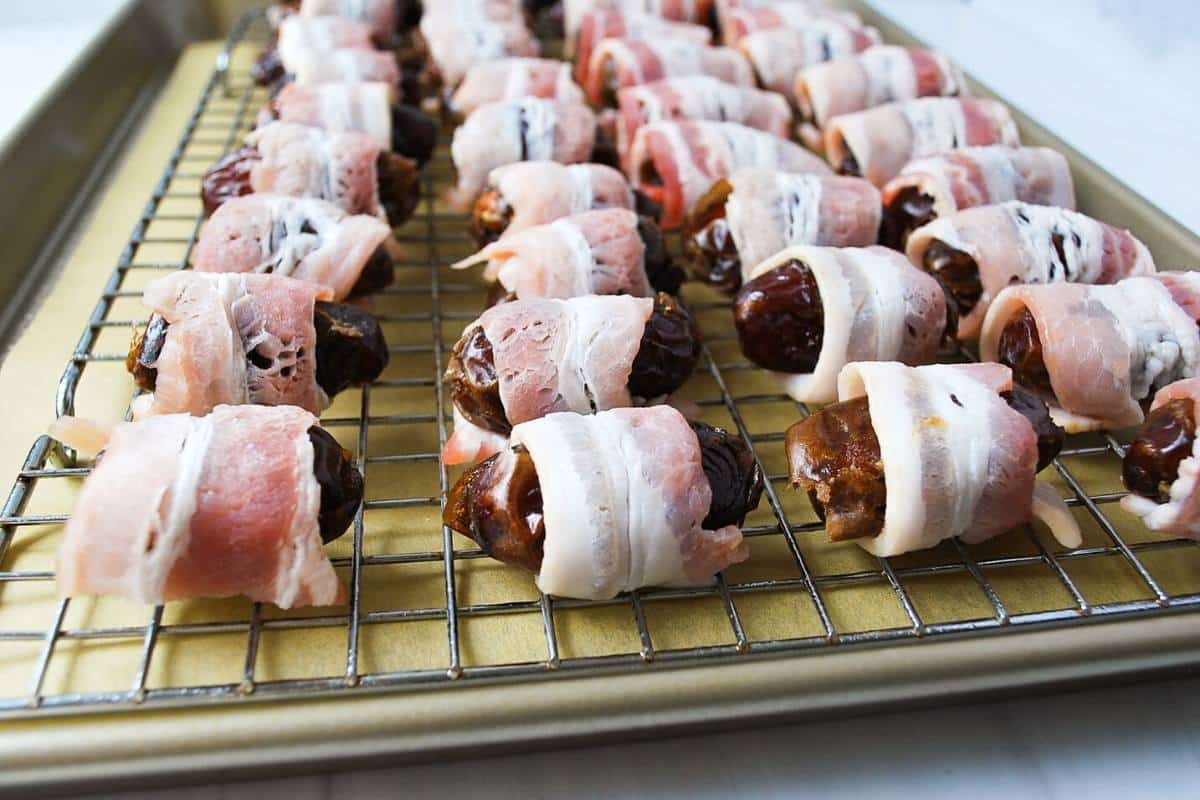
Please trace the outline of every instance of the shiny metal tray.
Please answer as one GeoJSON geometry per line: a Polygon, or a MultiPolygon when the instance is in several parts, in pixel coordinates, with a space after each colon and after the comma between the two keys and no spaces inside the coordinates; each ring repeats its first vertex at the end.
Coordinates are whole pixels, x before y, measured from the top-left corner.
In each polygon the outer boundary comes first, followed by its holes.
{"type": "MultiPolygon", "coordinates": [[[[453,177],[445,137],[426,172],[422,210],[397,233],[405,251],[394,285],[375,301],[392,350],[392,363],[379,382],[340,397],[322,421],[355,454],[366,477],[367,500],[353,531],[330,549],[351,590],[348,608],[283,611],[242,600],[196,601],[149,609],[111,599],[54,599],[52,548],[85,467],[37,436],[0,512],[0,753],[0,786],[64,785],[238,772],[431,757],[470,750],[681,730],[1040,688],[1194,666],[1200,655],[1200,548],[1149,533],[1119,509],[1121,441],[1111,436],[1074,437],[1048,473],[1086,529],[1083,548],[1063,552],[1045,531],[1029,527],[974,547],[953,540],[931,551],[877,560],[850,544],[828,544],[805,498],[787,488],[782,443],[784,429],[806,412],[739,355],[726,299],[693,285],[683,291],[706,336],[702,365],[682,394],[752,445],[770,481],[760,509],[746,522],[752,559],[729,570],[710,588],[638,591],[604,603],[542,596],[527,576],[490,560],[438,523],[449,475],[436,456],[449,428],[449,407],[439,379],[449,347],[483,305],[483,287],[446,266],[469,251],[462,217],[436,202],[453,177]]],[[[130,393],[122,362],[130,328],[141,321],[140,288],[165,271],[185,268],[202,220],[197,185],[206,166],[238,143],[265,95],[249,82],[248,60],[268,31],[260,12],[239,22],[200,90],[199,100],[79,340],[58,388],[58,413],[108,408],[118,415],[130,393]]],[[[1072,163],[1082,210],[1134,230],[1165,263],[1200,263],[1200,241],[1018,112],[1023,140],[1063,149],[1072,163]]],[[[862,9],[890,42],[912,41],[890,22],[862,9]]]]}

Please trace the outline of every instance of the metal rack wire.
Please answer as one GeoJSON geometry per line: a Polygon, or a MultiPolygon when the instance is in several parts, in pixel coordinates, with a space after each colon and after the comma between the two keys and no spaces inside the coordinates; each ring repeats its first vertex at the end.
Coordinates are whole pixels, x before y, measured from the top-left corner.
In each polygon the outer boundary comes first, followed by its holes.
{"type": "MultiPolygon", "coordinates": [[[[302,695],[457,686],[498,679],[538,679],[606,670],[623,671],[901,643],[955,634],[996,635],[1037,626],[1087,624],[1088,620],[1193,609],[1200,604],[1199,569],[1179,576],[1178,563],[1200,564],[1194,543],[1123,531],[1110,506],[1122,494],[1095,477],[1101,463],[1114,475],[1123,446],[1113,437],[1073,440],[1053,465],[1059,485],[1090,529],[1083,548],[1063,553],[1031,528],[970,548],[955,540],[926,553],[894,559],[872,559],[854,548],[824,544],[821,525],[787,489],[780,445],[786,425],[808,411],[781,394],[737,353],[725,301],[701,288],[684,290],[707,339],[701,367],[688,390],[708,419],[736,430],[753,448],[769,480],[762,507],[744,528],[754,556],[704,588],[637,591],[603,603],[542,596],[525,576],[493,563],[437,522],[450,479],[436,452],[447,436],[448,406],[440,378],[448,348],[483,303],[480,286],[456,281],[446,267],[465,245],[463,216],[440,209],[435,199],[453,177],[444,141],[425,173],[423,209],[397,236],[412,256],[397,265],[398,282],[379,299],[377,309],[404,375],[388,374],[359,395],[356,409],[342,402],[322,422],[356,452],[369,494],[354,523],[349,549],[333,559],[350,586],[348,608],[284,614],[243,600],[201,609],[196,618],[158,608],[109,615],[98,605],[71,619],[81,600],[54,600],[44,626],[8,625],[0,612],[0,661],[27,659],[29,676],[22,686],[0,685],[0,714],[128,709],[302,695]],[[233,636],[241,668],[229,679],[163,677],[161,667],[184,658],[174,647],[233,636]],[[271,663],[268,650],[286,661],[286,645],[266,645],[267,637],[292,632],[327,634],[337,667],[271,663]],[[123,651],[121,686],[96,685],[87,673],[86,650],[114,645],[123,651]],[[527,658],[489,658],[488,637],[525,635],[527,658]],[[416,579],[384,580],[384,570],[412,571],[435,589],[419,602],[403,593],[416,579]],[[424,661],[399,664],[391,640],[424,651],[424,661]],[[1115,597],[1106,588],[1115,569],[1138,588],[1115,597]],[[397,468],[420,488],[398,492],[387,473],[397,468]],[[478,626],[486,620],[502,620],[498,633],[478,626]],[[946,612],[945,593],[962,598],[946,612]],[[387,393],[403,394],[403,402],[388,403],[387,393]]],[[[84,372],[125,357],[102,349],[105,330],[129,328],[140,321],[114,318],[116,304],[141,297],[132,275],[185,268],[203,220],[195,184],[209,163],[236,144],[263,96],[233,55],[237,46],[266,37],[262,16],[250,16],[235,29],[83,332],[59,386],[57,410],[72,414],[84,372]],[[169,260],[146,254],[163,246],[177,251],[169,260]],[[170,237],[155,232],[162,222],[177,226],[170,237]]],[[[0,513],[0,611],[23,602],[12,591],[21,584],[53,587],[53,571],[25,566],[20,544],[28,536],[52,542],[69,509],[69,492],[51,492],[57,503],[51,511],[26,511],[45,487],[75,482],[88,471],[43,435],[34,443],[0,513]]]]}

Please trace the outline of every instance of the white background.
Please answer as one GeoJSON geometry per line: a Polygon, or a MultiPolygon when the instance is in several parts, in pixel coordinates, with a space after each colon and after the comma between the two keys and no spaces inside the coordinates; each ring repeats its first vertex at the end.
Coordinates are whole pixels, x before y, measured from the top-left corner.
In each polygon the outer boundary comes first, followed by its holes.
{"type": "MultiPolygon", "coordinates": [[[[126,794],[132,800],[311,800],[332,798],[436,797],[440,798],[653,797],[679,798],[841,796],[948,798],[1200,797],[1200,680],[1181,680],[1116,689],[1080,686],[1077,694],[789,726],[699,737],[337,775],[126,794]]],[[[877,5],[1136,189],[1196,231],[1200,223],[1200,1],[1179,0],[876,0],[877,5]]],[[[120,0],[0,1],[0,139],[120,0]]]]}

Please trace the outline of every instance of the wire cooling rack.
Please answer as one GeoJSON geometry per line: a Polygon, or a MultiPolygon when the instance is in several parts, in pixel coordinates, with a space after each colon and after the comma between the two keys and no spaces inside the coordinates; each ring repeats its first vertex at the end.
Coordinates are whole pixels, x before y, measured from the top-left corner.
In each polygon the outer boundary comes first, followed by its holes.
{"type": "MultiPolygon", "coordinates": [[[[1084,547],[1064,553],[1045,532],[1027,527],[973,547],[952,540],[928,552],[877,560],[851,544],[830,544],[803,496],[788,489],[782,443],[786,427],[807,412],[739,356],[726,301],[705,288],[687,287],[683,294],[706,335],[702,364],[682,394],[702,407],[706,421],[726,426],[752,445],[769,480],[762,504],[744,527],[753,555],[705,588],[637,591],[603,603],[542,596],[528,576],[490,560],[439,523],[444,494],[452,479],[436,455],[448,432],[448,404],[440,379],[449,348],[483,306],[483,288],[446,268],[469,251],[463,215],[443,210],[436,198],[454,179],[444,139],[425,173],[422,210],[397,234],[407,254],[397,267],[397,281],[375,303],[391,346],[392,364],[376,384],[341,395],[323,422],[354,453],[366,479],[367,499],[348,536],[330,546],[335,566],[350,586],[348,609],[283,611],[240,599],[186,602],[150,609],[111,598],[56,599],[52,553],[79,481],[87,472],[43,435],[36,439],[0,513],[0,713],[68,713],[355,692],[460,686],[498,679],[537,679],[607,670],[617,672],[925,640],[950,635],[1008,635],[1032,627],[1088,624],[1089,620],[1185,610],[1200,605],[1200,552],[1193,543],[1150,535],[1118,508],[1121,443],[1112,437],[1073,438],[1048,473],[1086,530],[1084,547]]],[[[250,82],[247,56],[268,33],[260,14],[246,17],[234,31],[81,337],[58,388],[58,413],[73,413],[92,372],[100,382],[127,381],[121,366],[130,329],[141,323],[140,288],[165,271],[186,268],[203,219],[197,192],[204,169],[237,144],[266,96],[250,82]]]]}

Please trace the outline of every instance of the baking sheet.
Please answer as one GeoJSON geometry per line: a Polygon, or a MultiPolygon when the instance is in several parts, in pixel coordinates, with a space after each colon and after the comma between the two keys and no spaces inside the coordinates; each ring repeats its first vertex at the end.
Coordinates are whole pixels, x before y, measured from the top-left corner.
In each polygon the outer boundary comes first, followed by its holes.
{"type": "MultiPolygon", "coordinates": [[[[358,640],[349,681],[346,610],[282,612],[237,600],[172,603],[157,621],[150,609],[110,598],[72,600],[36,697],[47,707],[0,723],[0,751],[28,772],[6,771],[0,781],[40,775],[37,769],[86,760],[88,768],[156,757],[150,770],[168,770],[167,754],[191,756],[229,747],[232,730],[274,730],[278,741],[319,748],[321,733],[357,731],[359,747],[324,753],[329,759],[383,752],[432,753],[520,727],[511,744],[556,730],[578,735],[705,719],[725,702],[727,717],[862,704],[875,675],[875,700],[919,677],[942,683],[940,695],[1055,680],[1065,668],[1111,672],[1191,663],[1176,634],[1197,631],[1193,616],[1159,619],[1157,637],[1138,636],[1128,623],[1045,634],[1062,647],[1075,636],[1080,657],[1114,653],[1108,663],[1068,660],[1050,667],[1020,652],[1033,646],[1033,634],[938,643],[936,633],[1001,627],[1009,620],[1030,623],[1124,608],[1148,611],[1160,600],[1136,567],[1143,566],[1163,593],[1186,605],[1200,586],[1200,549],[1150,535],[1111,502],[1120,488],[1117,457],[1100,437],[1073,440],[1065,465],[1115,522],[1135,559],[1120,551],[1083,504],[1074,509],[1085,529],[1085,557],[1064,555],[1044,530],[1020,531],[963,552],[953,544],[881,564],[851,544],[827,544],[805,499],[786,489],[781,433],[802,412],[760,371],[743,368],[720,295],[689,286],[717,370],[699,374],[683,393],[704,406],[706,421],[737,429],[725,400],[733,397],[772,481],[793,537],[781,531],[767,499],[752,518],[751,560],[726,572],[724,585],[706,597],[678,599],[666,591],[601,605],[554,602],[551,616],[528,576],[473,554],[471,542],[455,539],[454,590],[448,594],[443,566],[437,504],[442,478],[438,464],[437,359],[429,346],[436,328],[447,347],[484,303],[481,286],[444,266],[469,251],[460,219],[439,208],[400,231],[407,254],[394,290],[376,302],[395,353],[381,386],[344,393],[325,416],[344,445],[368,459],[358,640]],[[133,708],[129,691],[143,679],[151,708],[158,693],[178,703],[208,698],[225,704],[219,711],[121,712],[67,721],[47,715],[83,710],[71,701],[93,694],[133,708]],[[521,685],[471,687],[471,677],[516,679],[571,672],[573,666],[621,672],[620,680],[540,683],[534,702],[521,685]],[[953,647],[956,671],[968,657],[1008,651],[993,682],[982,664],[957,686],[933,666],[953,647]],[[252,705],[243,699],[281,696],[284,688],[339,690],[342,704],[252,705]],[[681,656],[726,660],[716,667],[664,673],[681,656]],[[454,687],[452,691],[350,698],[400,686],[454,687]],[[928,639],[915,647],[854,649],[857,640],[914,641],[928,639]],[[159,636],[145,675],[139,675],[151,622],[159,636]],[[835,660],[861,694],[838,693],[835,660]],[[756,660],[787,651],[821,653],[818,659],[756,660]],[[373,421],[363,441],[356,423],[365,408],[373,421]],[[606,715],[589,701],[600,696],[615,704],[606,715]],[[451,618],[458,622],[456,649],[447,636],[451,618]],[[224,687],[189,698],[193,686],[224,687]],[[128,733],[119,744],[105,736],[115,729],[128,733]],[[49,734],[78,737],[75,748],[49,734]],[[371,719],[379,735],[356,729],[371,719]],[[201,712],[207,733],[194,735],[201,712]]],[[[0,416],[0,475],[15,475],[32,435],[52,419],[54,389],[67,357],[207,79],[219,47],[206,43],[189,48],[56,287],[0,373],[0,394],[9,413],[0,416]]],[[[0,700],[15,706],[28,697],[44,641],[15,634],[55,630],[57,607],[51,580],[5,580],[0,585],[0,700]]],[[[1083,208],[1130,226],[1162,258],[1200,260],[1198,243],[1137,198],[1112,190],[1111,178],[1076,158],[1074,166],[1083,208]]],[[[79,387],[77,414],[118,419],[129,399],[130,383],[118,362],[90,362],[79,387]]],[[[20,526],[0,568],[9,573],[51,570],[58,525],[20,526]]],[[[186,255],[192,221],[153,222],[136,261],[169,262],[186,255]]],[[[221,146],[196,144],[165,202],[173,215],[197,215],[198,163],[218,157],[221,146]]],[[[65,514],[78,479],[39,479],[26,514],[65,514]]],[[[261,101],[242,92],[247,47],[238,53],[231,95],[217,99],[206,113],[220,119],[261,101]]],[[[103,327],[95,351],[123,353],[129,326],[103,327]]],[[[120,297],[107,319],[132,322],[145,316],[134,297],[120,297]]],[[[121,288],[133,291],[162,272],[134,269],[121,288]]],[[[444,146],[433,167],[437,192],[450,178],[444,146]]],[[[350,561],[354,543],[348,537],[331,546],[331,554],[350,561]]],[[[237,759],[288,760],[257,746],[237,759]]],[[[1064,497],[1075,494],[1061,474],[1052,477],[1064,497]]],[[[1026,140],[1045,141],[1026,124],[1026,140]]]]}

